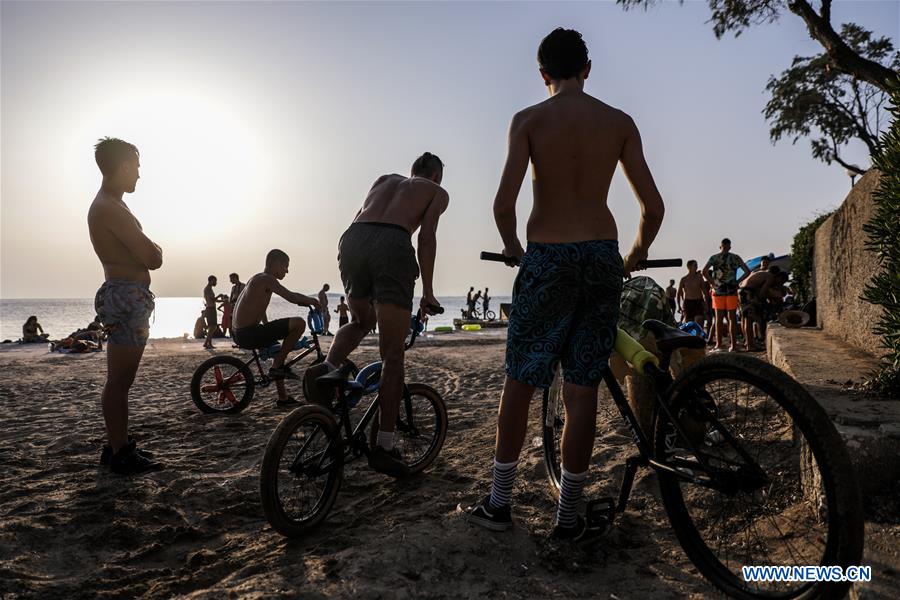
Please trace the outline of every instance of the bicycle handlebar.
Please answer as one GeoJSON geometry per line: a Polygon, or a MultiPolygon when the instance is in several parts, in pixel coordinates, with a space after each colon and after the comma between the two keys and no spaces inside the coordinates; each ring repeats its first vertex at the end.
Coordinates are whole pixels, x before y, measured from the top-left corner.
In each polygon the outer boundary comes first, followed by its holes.
{"type": "MultiPolygon", "coordinates": [[[[642,261],[638,264],[638,269],[677,267],[681,267],[684,261],[678,257],[673,259],[650,259],[642,261]]],[[[487,261],[502,262],[508,265],[513,266],[517,265],[519,261],[516,259],[508,257],[500,253],[482,251],[479,259],[487,261]]]]}

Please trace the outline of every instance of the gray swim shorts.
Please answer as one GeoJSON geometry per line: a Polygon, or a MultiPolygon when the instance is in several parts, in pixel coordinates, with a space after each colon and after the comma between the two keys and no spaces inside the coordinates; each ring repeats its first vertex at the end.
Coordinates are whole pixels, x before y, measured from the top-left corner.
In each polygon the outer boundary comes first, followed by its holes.
{"type": "Polygon", "coordinates": [[[105,327],[109,327],[109,341],[115,344],[131,346],[144,346],[149,336],[149,318],[155,307],[154,296],[147,285],[127,280],[108,280],[100,287],[95,296],[95,309],[105,327]]]}
{"type": "Polygon", "coordinates": [[[339,244],[338,263],[344,287],[348,295],[355,298],[370,298],[379,303],[387,303],[406,308],[412,311],[415,282],[419,275],[419,269],[409,233],[402,227],[392,224],[356,222],[352,224],[343,235],[339,244]]]}

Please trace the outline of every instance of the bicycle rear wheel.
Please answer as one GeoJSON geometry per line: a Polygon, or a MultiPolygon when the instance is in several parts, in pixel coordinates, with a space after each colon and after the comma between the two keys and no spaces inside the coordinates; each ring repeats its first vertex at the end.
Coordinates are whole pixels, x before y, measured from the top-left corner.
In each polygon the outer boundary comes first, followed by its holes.
{"type": "Polygon", "coordinates": [[[246,363],[235,357],[226,355],[212,357],[201,364],[194,372],[190,385],[192,401],[203,413],[224,413],[231,414],[238,413],[248,406],[254,394],[255,382],[252,372],[246,363]]]}
{"type": "Polygon", "coordinates": [[[850,583],[798,582],[746,582],[741,566],[859,566],[863,548],[863,523],[860,492],[844,444],[825,412],[799,383],[768,363],[742,355],[715,355],[698,362],[678,377],[668,393],[671,416],[660,407],[657,414],[654,436],[654,458],[696,478],[693,482],[665,470],[657,471],[664,506],[681,545],[702,574],[729,596],[740,598],[828,598],[844,596],[850,583]]]}
{"type": "Polygon", "coordinates": [[[342,479],[344,457],[343,446],[337,422],[328,410],[318,406],[304,406],[293,411],[282,420],[268,441],[263,457],[260,473],[260,494],[262,506],[267,519],[275,530],[287,537],[298,537],[324,520],[335,502],[342,479]]]}
{"type": "MultiPolygon", "coordinates": [[[[425,384],[412,383],[407,385],[408,395],[401,399],[400,408],[395,429],[395,446],[399,450],[411,472],[418,473],[428,467],[440,453],[447,434],[448,422],[446,407],[443,400],[436,390],[425,384]]],[[[379,426],[379,411],[375,412],[370,432],[370,446],[375,447],[379,426]]]]}
{"type": "Polygon", "coordinates": [[[558,497],[561,485],[561,442],[563,429],[565,421],[565,410],[563,400],[563,383],[561,370],[558,369],[552,385],[543,391],[542,414],[542,442],[543,455],[550,490],[554,497],[558,497]]]}

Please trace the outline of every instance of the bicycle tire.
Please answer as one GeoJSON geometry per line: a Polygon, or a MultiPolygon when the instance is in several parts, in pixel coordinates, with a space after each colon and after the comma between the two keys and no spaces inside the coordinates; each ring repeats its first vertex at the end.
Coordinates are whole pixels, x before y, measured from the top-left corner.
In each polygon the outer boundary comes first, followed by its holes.
{"type": "MultiPolygon", "coordinates": [[[[699,413],[686,408],[692,398],[710,397],[714,382],[736,381],[751,385],[773,399],[778,408],[766,414],[766,404],[757,402],[761,394],[749,395],[743,415],[759,412],[743,426],[723,426],[730,409],[722,400],[713,406],[715,418],[749,454],[754,445],[751,436],[754,428],[771,438],[759,443],[758,464],[764,455],[776,457],[779,470],[756,490],[722,495],[721,506],[741,504],[738,510],[746,523],[754,521],[742,542],[740,532],[730,531],[741,518],[733,520],[722,517],[708,528],[704,499],[716,492],[681,481],[671,472],[657,471],[662,500],[675,533],[690,560],[706,578],[727,595],[738,598],[842,598],[851,583],[809,582],[787,591],[761,590],[759,585],[744,581],[738,565],[728,568],[729,547],[746,547],[746,561],[753,546],[757,547],[764,560],[759,565],[837,565],[844,567],[860,564],[865,539],[861,496],[844,442],[824,410],[797,381],[770,364],[746,355],[712,355],[693,365],[678,377],[667,394],[672,411],[687,436],[698,440],[696,429],[699,413]],[[805,523],[818,523],[827,530],[821,557],[815,562],[795,556],[791,541],[805,523]],[[718,538],[718,555],[725,545],[724,563],[704,537],[704,531],[709,539],[718,538]],[[798,496],[790,477],[792,470],[798,471],[801,491],[798,496]],[[791,561],[787,561],[782,548],[770,548],[766,542],[786,544],[791,561]],[[758,498],[769,506],[748,505],[744,501],[758,498]],[[800,435],[806,438],[808,453],[796,441],[800,435]],[[778,519],[792,528],[786,535],[778,525],[778,519]],[[803,469],[808,465],[819,472],[804,476],[803,469]],[[817,500],[809,502],[809,482],[817,500]],[[823,514],[820,502],[823,497],[826,503],[823,514]]],[[[658,409],[654,430],[654,454],[657,460],[682,442],[667,413],[658,409]]],[[[727,454],[731,442],[714,425],[699,436],[707,436],[710,456],[727,454]],[[718,433],[719,438],[710,438],[710,431],[718,433]]],[[[802,552],[818,554],[811,544],[800,541],[802,552]]],[[[811,539],[821,541],[821,532],[810,532],[811,539]]],[[[738,417],[740,405],[737,401],[734,415],[738,417]]]]}
{"type": "Polygon", "coordinates": [[[561,463],[560,444],[565,417],[562,392],[563,386],[561,373],[558,369],[552,385],[543,391],[542,412],[542,451],[551,493],[554,497],[558,497],[561,489],[561,463]]]}
{"type": "Polygon", "coordinates": [[[255,389],[255,380],[251,371],[247,364],[234,356],[224,355],[218,355],[204,361],[195,371],[192,377],[190,385],[191,397],[195,405],[203,412],[209,414],[235,414],[240,412],[248,406],[253,397],[255,389]],[[236,379],[234,384],[226,385],[223,390],[222,384],[232,381],[240,372],[240,385],[236,379]],[[234,369],[234,373],[223,374],[221,369],[226,366],[234,369]],[[233,390],[243,387],[243,392],[238,400],[233,390]],[[211,369],[213,373],[213,379],[206,379],[211,369]],[[219,403],[212,404],[212,397],[217,399],[219,403]]]}
{"type": "MultiPolygon", "coordinates": [[[[319,406],[304,406],[294,410],[283,419],[269,439],[264,452],[260,470],[260,499],[266,519],[277,532],[287,537],[298,537],[317,526],[327,517],[338,495],[343,475],[344,451],[337,422],[329,411],[319,406]],[[311,451],[307,466],[311,470],[324,470],[321,494],[316,498],[309,514],[295,517],[287,512],[279,490],[279,481],[282,474],[282,463],[288,445],[295,433],[306,425],[312,428],[308,440],[302,445],[301,450],[310,450],[312,438],[322,431],[320,438],[327,445],[320,450],[316,447],[311,451]],[[331,446],[330,456],[323,454],[329,442],[331,446]],[[326,467],[320,467],[318,460],[326,460],[326,467]]],[[[300,474],[290,471],[298,458],[298,453],[291,461],[291,465],[284,474],[284,479],[295,483],[310,480],[309,473],[300,474]]]]}
{"type": "MultiPolygon", "coordinates": [[[[406,413],[405,399],[401,399],[401,404],[395,434],[395,447],[399,449],[411,473],[418,473],[430,466],[442,449],[448,429],[448,417],[445,403],[437,391],[425,384],[413,383],[407,385],[414,419],[415,430],[410,429],[406,413]],[[424,399],[431,408],[432,416],[423,418],[422,412],[423,403],[415,401],[418,397],[424,399]],[[413,448],[422,448],[414,453],[413,448]]],[[[376,409],[370,428],[370,446],[375,447],[378,432],[380,411],[376,409]]]]}
{"type": "Polygon", "coordinates": [[[485,314],[485,319],[489,321],[493,321],[496,320],[496,315],[494,311],[490,310],[488,310],[485,314]]]}

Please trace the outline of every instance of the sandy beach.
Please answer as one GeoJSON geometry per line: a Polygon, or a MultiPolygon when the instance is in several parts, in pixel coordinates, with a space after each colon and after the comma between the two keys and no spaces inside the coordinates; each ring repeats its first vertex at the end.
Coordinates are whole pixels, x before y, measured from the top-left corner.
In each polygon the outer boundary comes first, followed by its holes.
{"type": "MultiPolygon", "coordinates": [[[[0,351],[0,394],[4,411],[0,434],[0,458],[4,473],[0,505],[0,598],[148,597],[457,598],[511,597],[526,598],[625,598],[704,597],[719,594],[698,575],[675,540],[657,497],[654,476],[640,472],[630,504],[601,551],[593,555],[547,543],[555,504],[546,485],[538,435],[540,402],[536,400],[513,500],[516,528],[500,535],[472,527],[460,518],[455,508],[488,492],[496,410],[503,379],[503,334],[473,336],[455,335],[421,341],[408,356],[408,380],[429,383],[443,395],[449,409],[450,429],[442,453],[423,475],[399,482],[370,471],[362,460],[348,465],[336,506],[325,523],[304,540],[286,540],[268,527],[258,500],[258,476],[261,454],[268,437],[286,411],[274,408],[275,387],[259,390],[249,408],[237,416],[203,415],[192,404],[188,388],[191,373],[208,355],[196,341],[150,341],[132,393],[131,432],[168,467],[164,471],[130,479],[116,477],[97,464],[104,436],[98,403],[105,372],[105,354],[53,355],[40,348],[0,351]]],[[[633,451],[610,403],[601,406],[590,496],[615,494],[625,455],[633,451]]],[[[898,528],[867,524],[867,546],[886,549],[897,542],[898,528]]],[[[352,356],[360,364],[376,358],[371,340],[352,356]]],[[[886,575],[874,567],[875,578],[896,580],[897,572],[886,575]]],[[[238,352],[221,340],[217,352],[238,352]]]]}

